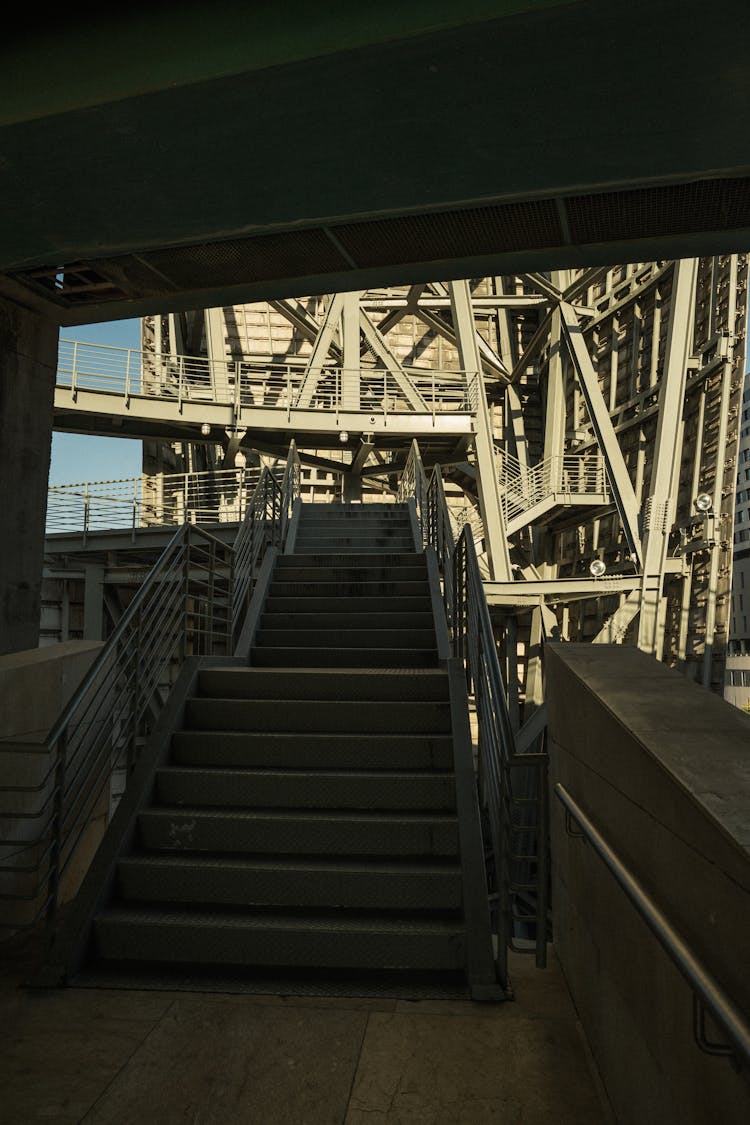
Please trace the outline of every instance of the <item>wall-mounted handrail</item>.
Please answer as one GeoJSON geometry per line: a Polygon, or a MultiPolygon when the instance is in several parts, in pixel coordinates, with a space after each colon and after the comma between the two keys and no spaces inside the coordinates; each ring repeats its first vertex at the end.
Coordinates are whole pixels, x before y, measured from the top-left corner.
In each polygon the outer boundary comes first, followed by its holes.
{"type": "MultiPolygon", "coordinates": [[[[184,660],[190,656],[232,654],[258,561],[269,543],[282,543],[286,516],[299,493],[299,458],[292,442],[282,484],[264,467],[234,544],[227,545],[201,527],[183,523],[173,537],[49,733],[42,751],[47,756],[42,778],[27,786],[0,786],[0,794],[12,794],[13,809],[0,809],[0,818],[16,822],[9,838],[0,839],[0,850],[13,849],[13,856],[33,857],[23,871],[36,870],[36,883],[21,891],[2,894],[3,899],[35,903],[31,918],[24,919],[23,928],[34,925],[44,913],[53,929],[62,884],[92,823],[111,816],[111,779],[118,772],[126,786],[146,736],[162,710],[184,660]],[[22,792],[35,807],[20,814],[13,812],[22,792]],[[36,820],[31,839],[22,826],[36,820]]],[[[0,866],[3,876],[19,874],[19,862],[0,866]]],[[[0,923],[1,928],[19,929],[18,920],[0,923]]],[[[18,747],[0,746],[0,753],[19,753],[18,747]]]]}
{"type": "Polygon", "coordinates": [[[495,901],[494,918],[498,947],[497,956],[500,978],[507,977],[507,948],[528,952],[530,947],[518,940],[519,931],[533,930],[537,965],[546,964],[548,889],[548,864],[547,753],[516,754],[505,688],[474,543],[474,533],[470,525],[465,525],[456,543],[439,466],[435,466],[428,481],[417,441],[413,441],[400,482],[398,500],[413,499],[424,544],[434,547],[442,575],[443,599],[455,654],[464,663],[468,687],[475,700],[478,720],[477,784],[491,858],[490,880],[495,901]]]}
{"type": "Polygon", "coordinates": [[[750,1070],[750,1027],[740,1011],[693,952],[631,871],[609,844],[565,787],[558,782],[554,787],[554,794],[566,810],[566,829],[569,835],[585,839],[592,847],[692,989],[698,1003],[695,1009],[694,1032],[697,1045],[706,1053],[733,1057],[738,1063],[750,1070]],[[728,1040],[727,1044],[707,1042],[703,1026],[703,1013],[706,1009],[728,1040]],[[580,832],[571,831],[570,818],[580,827],[580,832]]]}

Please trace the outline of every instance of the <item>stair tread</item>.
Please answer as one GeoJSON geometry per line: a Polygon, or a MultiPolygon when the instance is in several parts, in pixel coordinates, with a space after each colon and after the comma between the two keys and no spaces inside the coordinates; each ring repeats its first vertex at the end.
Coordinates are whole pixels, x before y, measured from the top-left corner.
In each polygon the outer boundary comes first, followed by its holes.
{"type": "Polygon", "coordinates": [[[464,921],[426,917],[415,918],[411,915],[363,916],[354,911],[346,914],[336,911],[315,912],[308,910],[300,914],[271,914],[264,912],[253,913],[249,910],[241,912],[220,909],[206,910],[166,909],[161,905],[152,909],[141,906],[133,907],[118,905],[105,908],[96,918],[99,923],[119,924],[190,925],[202,928],[305,931],[330,931],[348,933],[395,933],[464,934],[464,921]]]}
{"type": "Polygon", "coordinates": [[[260,869],[282,873],[291,871],[344,873],[424,875],[437,874],[460,874],[461,869],[458,863],[442,857],[432,862],[415,862],[413,855],[405,861],[398,856],[369,860],[346,856],[311,858],[306,857],[280,858],[210,855],[165,852],[129,855],[119,860],[119,865],[129,867],[158,867],[163,866],[179,868],[199,867],[206,870],[230,869],[242,871],[260,869]]]}
{"type": "Polygon", "coordinates": [[[324,808],[320,809],[275,809],[271,808],[259,809],[228,808],[187,805],[173,805],[164,803],[140,811],[139,816],[167,818],[171,817],[204,819],[209,820],[225,818],[244,820],[266,819],[277,821],[293,821],[302,820],[312,822],[323,820],[342,823],[353,822],[360,824],[383,824],[387,823],[417,825],[428,823],[453,824],[457,821],[457,812],[449,810],[407,810],[403,812],[390,810],[377,811],[369,810],[324,808]]]}
{"type": "Polygon", "coordinates": [[[410,780],[422,778],[448,778],[453,776],[453,770],[441,770],[433,768],[402,770],[385,769],[379,770],[305,769],[291,768],[273,769],[254,767],[200,766],[164,765],[157,770],[157,774],[186,774],[192,776],[204,774],[215,777],[221,774],[244,777],[251,774],[257,777],[277,777],[298,780],[312,775],[317,779],[350,779],[354,777],[359,781],[374,780],[382,780],[390,777],[405,785],[410,780]]]}

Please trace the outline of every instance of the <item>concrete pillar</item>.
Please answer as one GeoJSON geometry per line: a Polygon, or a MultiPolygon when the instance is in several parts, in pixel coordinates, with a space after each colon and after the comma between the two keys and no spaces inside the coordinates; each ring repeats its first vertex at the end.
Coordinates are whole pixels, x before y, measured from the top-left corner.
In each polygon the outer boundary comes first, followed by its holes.
{"type": "Polygon", "coordinates": [[[39,637],[40,603],[46,507],[51,444],[54,385],[57,360],[58,327],[35,313],[0,299],[0,514],[2,518],[2,549],[0,553],[0,653],[9,653],[37,647],[39,637]]]}

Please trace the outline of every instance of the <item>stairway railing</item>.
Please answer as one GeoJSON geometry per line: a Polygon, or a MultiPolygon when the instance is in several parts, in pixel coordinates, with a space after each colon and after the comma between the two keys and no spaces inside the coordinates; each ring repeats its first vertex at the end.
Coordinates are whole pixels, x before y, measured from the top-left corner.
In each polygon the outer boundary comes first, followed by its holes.
{"type": "Polygon", "coordinates": [[[579,455],[569,454],[550,457],[531,467],[524,466],[510,454],[504,451],[499,456],[499,480],[506,523],[519,517],[549,496],[557,494],[580,495],[608,495],[608,489],[606,472],[603,459],[600,454],[579,455]]]}
{"type": "Polygon", "coordinates": [[[464,664],[469,692],[475,703],[478,723],[476,775],[488,860],[488,883],[497,943],[498,971],[502,980],[507,978],[507,949],[535,953],[538,966],[546,964],[548,896],[548,847],[549,825],[546,752],[517,754],[503,678],[471,529],[467,524],[455,543],[438,465],[427,480],[417,441],[413,441],[400,485],[399,498],[402,502],[413,496],[424,543],[435,548],[443,576],[443,599],[452,637],[453,652],[464,664]]]}
{"type": "Polygon", "coordinates": [[[98,844],[90,838],[96,822],[104,826],[112,815],[111,781],[118,773],[124,787],[186,658],[194,656],[231,656],[251,590],[254,570],[268,544],[282,544],[292,506],[300,491],[299,457],[292,441],[282,484],[264,467],[234,545],[227,545],[200,527],[185,523],[175,534],[50,732],[42,749],[47,772],[32,786],[0,786],[9,806],[0,810],[1,822],[12,824],[12,837],[0,839],[0,876],[24,883],[23,889],[1,893],[1,899],[26,905],[26,918],[0,923],[1,928],[16,930],[34,926],[44,914],[53,929],[62,889],[70,898],[84,872],[83,844],[89,854],[98,844]],[[4,864],[1,854],[12,848],[15,864],[4,864]]]}

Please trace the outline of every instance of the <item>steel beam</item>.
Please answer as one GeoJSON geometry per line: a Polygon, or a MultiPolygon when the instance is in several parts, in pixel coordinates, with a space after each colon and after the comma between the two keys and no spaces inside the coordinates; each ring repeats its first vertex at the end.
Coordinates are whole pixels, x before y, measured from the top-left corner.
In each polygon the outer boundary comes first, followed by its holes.
{"type": "Polygon", "coordinates": [[[512,578],[508,543],[501,505],[498,469],[494,451],[494,439],[489,408],[482,378],[468,280],[450,283],[453,317],[461,365],[469,378],[474,374],[477,388],[476,399],[475,445],[478,470],[477,480],[480,506],[485,532],[485,540],[491,577],[507,580],[512,578]]]}
{"type": "Polygon", "coordinates": [[[339,323],[343,309],[344,295],[340,293],[332,295],[322,324],[316,340],[313,346],[312,353],[306,367],[297,402],[299,408],[309,407],[313,399],[324,364],[335,338],[339,331],[339,323]]]}
{"type": "Polygon", "coordinates": [[[554,308],[550,329],[550,350],[548,368],[543,460],[551,460],[552,465],[557,467],[557,478],[550,480],[551,491],[558,491],[560,484],[559,478],[562,472],[562,456],[564,452],[566,413],[564,372],[561,352],[562,344],[561,316],[559,308],[554,308]]]}
{"type": "Polygon", "coordinates": [[[342,311],[343,361],[341,376],[341,390],[342,400],[347,410],[360,410],[360,337],[359,300],[361,295],[356,292],[344,293],[342,311]]]}
{"type": "Polygon", "coordinates": [[[414,411],[426,411],[430,409],[417,389],[411,381],[394,352],[390,348],[382,334],[364,310],[360,308],[359,313],[361,329],[367,342],[386,369],[389,372],[414,411]]]}
{"type": "Polygon", "coordinates": [[[643,546],[643,575],[638,636],[638,647],[660,659],[663,651],[663,630],[659,628],[661,602],[663,595],[664,573],[670,530],[675,520],[677,479],[682,448],[683,424],[682,416],[687,374],[687,363],[691,350],[692,337],[691,324],[698,264],[697,259],[683,259],[674,264],[670,316],[659,396],[657,431],[651,459],[651,473],[648,498],[645,507],[643,546]]]}
{"type": "Polygon", "coordinates": [[[561,302],[560,309],[564,333],[598,443],[606,464],[610,484],[626,538],[631,551],[640,567],[643,559],[639,527],[639,506],[612,423],[607,406],[604,401],[595,369],[585,344],[576,311],[568,302],[561,302]]]}

